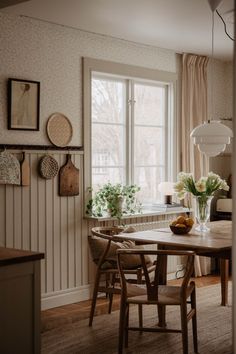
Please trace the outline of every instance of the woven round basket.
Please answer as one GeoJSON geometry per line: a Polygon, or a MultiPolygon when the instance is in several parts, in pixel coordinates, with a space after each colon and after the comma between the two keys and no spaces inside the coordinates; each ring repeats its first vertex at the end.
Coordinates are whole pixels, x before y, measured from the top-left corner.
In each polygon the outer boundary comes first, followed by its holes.
{"type": "Polygon", "coordinates": [[[45,155],[40,159],[39,166],[39,171],[41,176],[46,179],[50,179],[54,178],[57,174],[59,170],[59,166],[57,161],[51,156],[49,155],[45,155]]]}
{"type": "Polygon", "coordinates": [[[66,147],[70,142],[72,138],[73,134],[73,129],[71,123],[67,117],[60,113],[53,113],[49,118],[47,124],[47,133],[51,143],[59,147],[66,147]]]}

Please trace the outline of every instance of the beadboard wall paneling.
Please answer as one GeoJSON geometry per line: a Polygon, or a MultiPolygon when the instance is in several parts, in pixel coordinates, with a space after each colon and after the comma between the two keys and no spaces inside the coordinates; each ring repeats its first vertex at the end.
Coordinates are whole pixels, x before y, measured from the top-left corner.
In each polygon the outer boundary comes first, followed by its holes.
{"type": "MultiPolygon", "coordinates": [[[[83,152],[72,152],[72,161],[80,171],[80,195],[73,197],[62,197],[58,196],[59,174],[53,179],[48,180],[41,178],[38,172],[38,164],[45,151],[26,151],[26,158],[30,166],[30,186],[22,186],[0,185],[0,245],[3,246],[43,252],[46,258],[41,261],[41,279],[42,309],[50,308],[84,300],[90,298],[96,269],[91,257],[88,246],[88,236],[91,232],[91,228],[95,226],[111,226],[117,224],[116,220],[100,221],[83,218],[83,152]]],[[[121,220],[126,225],[133,225],[140,230],[148,229],[166,226],[175,215],[164,215],[160,216],[143,216],[121,220]]],[[[66,152],[49,151],[57,161],[60,167],[66,162],[66,152]]],[[[177,260],[169,267],[168,272],[174,274],[176,267],[181,262],[177,260]]],[[[20,161],[21,153],[15,153],[20,161]]]]}
{"type": "MultiPolygon", "coordinates": [[[[78,295],[80,287],[88,284],[88,263],[87,234],[82,237],[82,230],[87,221],[83,221],[82,215],[83,211],[82,191],[83,181],[83,154],[79,152],[72,152],[72,161],[80,171],[80,195],[73,197],[62,197],[58,196],[59,174],[53,179],[48,180],[41,178],[38,172],[38,162],[45,152],[35,151],[26,151],[26,158],[29,163],[31,172],[30,179],[30,186],[22,186],[0,185],[0,245],[3,246],[29,250],[38,251],[45,253],[45,259],[41,261],[41,289],[46,308],[47,306],[47,298],[56,293],[58,297],[65,291],[69,289],[77,289],[78,295]]],[[[66,152],[51,152],[53,156],[58,162],[61,167],[66,161],[66,152]]],[[[15,154],[20,160],[21,154],[15,154]]],[[[57,302],[54,298],[55,306],[57,306],[57,302]]]]}

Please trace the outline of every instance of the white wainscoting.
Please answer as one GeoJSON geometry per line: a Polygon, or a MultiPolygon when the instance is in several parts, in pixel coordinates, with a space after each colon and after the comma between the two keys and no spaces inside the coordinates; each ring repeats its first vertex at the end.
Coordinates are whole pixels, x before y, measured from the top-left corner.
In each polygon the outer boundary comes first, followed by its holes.
{"type": "MultiPolygon", "coordinates": [[[[80,196],[68,197],[60,197],[58,194],[59,176],[49,180],[41,178],[38,172],[38,162],[46,152],[42,151],[26,150],[26,158],[29,163],[31,172],[30,185],[25,187],[8,185],[0,185],[0,246],[43,252],[46,258],[41,261],[41,279],[42,309],[50,308],[84,300],[90,298],[95,271],[95,267],[90,257],[87,239],[93,226],[104,226],[113,225],[116,221],[103,221],[87,220],[83,218],[83,153],[78,151],[71,152],[73,162],[80,171],[80,196]]],[[[174,215],[164,215],[160,216],[145,216],[122,220],[126,225],[133,224],[140,230],[166,226],[169,218],[174,218],[174,215]]],[[[48,151],[57,160],[60,167],[66,162],[66,151],[48,151]]],[[[177,261],[167,270],[171,273],[176,271],[177,261]]],[[[23,157],[18,150],[15,154],[19,160],[23,157]]]]}
{"type": "MultiPolygon", "coordinates": [[[[45,254],[45,259],[41,261],[41,278],[42,308],[53,307],[52,294],[54,294],[54,302],[56,306],[63,303],[62,296],[68,304],[68,293],[78,294],[72,298],[76,301],[89,297],[88,290],[85,290],[89,283],[88,274],[88,257],[87,236],[83,229],[86,224],[86,220],[83,224],[83,153],[79,152],[72,152],[72,161],[80,171],[80,192],[79,196],[69,197],[60,197],[58,194],[59,176],[58,175],[53,179],[48,180],[41,178],[38,172],[38,163],[40,159],[45,153],[44,151],[26,151],[26,158],[29,162],[31,174],[30,185],[26,187],[6,185],[0,185],[0,246],[44,252],[45,254]]],[[[66,152],[48,151],[57,161],[60,167],[66,162],[66,152]]],[[[17,152],[16,156],[21,160],[21,154],[17,152]]]]}

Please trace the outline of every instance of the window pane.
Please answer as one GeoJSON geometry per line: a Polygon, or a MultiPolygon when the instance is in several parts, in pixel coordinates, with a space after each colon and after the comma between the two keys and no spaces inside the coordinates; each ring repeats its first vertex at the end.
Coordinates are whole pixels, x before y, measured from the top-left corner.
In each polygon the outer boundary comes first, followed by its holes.
{"type": "Polygon", "coordinates": [[[94,192],[101,186],[108,182],[125,184],[125,169],[123,168],[116,168],[104,167],[102,168],[93,168],[92,171],[92,183],[94,192]]]}
{"type": "Polygon", "coordinates": [[[165,115],[166,99],[166,88],[164,87],[147,84],[134,83],[134,97],[135,101],[134,110],[134,139],[133,148],[134,154],[133,158],[134,164],[134,182],[141,187],[140,196],[140,200],[144,203],[162,202],[162,197],[158,189],[158,184],[166,179],[166,158],[167,154],[166,149],[167,146],[166,141],[166,119],[165,115]]]}
{"type": "Polygon", "coordinates": [[[147,166],[148,165],[164,165],[165,163],[164,159],[165,155],[165,141],[164,130],[163,128],[147,127],[142,127],[136,126],[134,132],[134,162],[135,166],[143,165],[147,166]]]}
{"type": "Polygon", "coordinates": [[[117,81],[109,79],[93,77],[92,82],[92,121],[95,122],[123,123],[125,122],[125,85],[124,81],[117,81]]]}
{"type": "Polygon", "coordinates": [[[164,87],[162,87],[140,84],[135,83],[134,87],[135,107],[135,124],[154,125],[164,125],[165,115],[165,93],[166,91],[164,87]]]}
{"type": "Polygon", "coordinates": [[[134,182],[141,187],[141,191],[139,192],[139,196],[140,200],[144,203],[160,202],[162,201],[162,197],[159,191],[158,190],[158,184],[162,181],[164,180],[164,170],[163,168],[151,167],[137,167],[134,171],[134,182]]]}
{"type": "Polygon", "coordinates": [[[102,185],[108,182],[115,183],[126,183],[126,113],[125,103],[126,95],[126,88],[125,81],[113,79],[96,75],[93,75],[92,82],[92,166],[92,184],[94,189],[98,185],[102,185]]]}
{"type": "Polygon", "coordinates": [[[125,155],[124,151],[125,141],[125,127],[123,126],[112,125],[98,124],[93,124],[92,129],[92,166],[97,167],[105,165],[106,166],[125,166],[125,155]]]}

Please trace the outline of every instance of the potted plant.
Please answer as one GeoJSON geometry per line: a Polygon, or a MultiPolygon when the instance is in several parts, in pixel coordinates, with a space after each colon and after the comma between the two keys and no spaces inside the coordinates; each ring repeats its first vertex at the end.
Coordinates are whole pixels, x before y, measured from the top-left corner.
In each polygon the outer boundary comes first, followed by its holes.
{"type": "MultiPolygon", "coordinates": [[[[100,188],[93,196],[88,202],[87,207],[86,214],[93,216],[100,217],[104,216],[108,214],[112,217],[115,217],[119,219],[124,215],[134,214],[141,211],[141,204],[137,201],[136,194],[141,188],[136,185],[123,185],[119,183],[115,184],[107,183],[100,188]]],[[[92,193],[92,188],[89,188],[89,192],[92,193]]]]}

